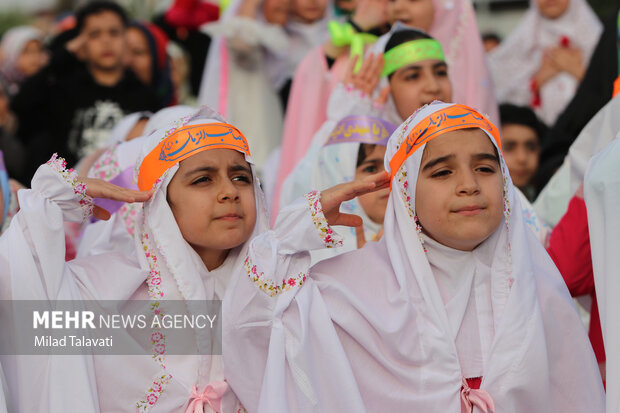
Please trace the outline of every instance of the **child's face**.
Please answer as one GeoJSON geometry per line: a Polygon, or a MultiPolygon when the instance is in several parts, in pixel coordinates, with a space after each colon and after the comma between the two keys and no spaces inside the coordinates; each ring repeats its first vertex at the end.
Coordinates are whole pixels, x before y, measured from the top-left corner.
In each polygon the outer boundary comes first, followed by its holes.
{"type": "Polygon", "coordinates": [[[19,70],[23,75],[28,76],[34,75],[36,73],[46,64],[47,56],[41,43],[37,40],[31,40],[26,45],[17,60],[16,65],[19,70]]]}
{"type": "Polygon", "coordinates": [[[116,13],[109,11],[102,11],[102,12],[88,16],[85,21],[82,31],[86,37],[86,41],[84,47],[84,55],[88,64],[102,70],[108,70],[115,69],[121,66],[125,47],[125,30],[122,20],[116,13]]]}
{"type": "Polygon", "coordinates": [[[125,57],[126,59],[126,66],[130,68],[141,82],[146,85],[150,85],[152,81],[152,57],[149,49],[148,40],[142,31],[134,27],[131,27],[126,32],[127,52],[125,57]]]}
{"type": "Polygon", "coordinates": [[[324,16],[327,5],[327,0],[292,0],[292,12],[294,17],[301,22],[309,24],[319,20],[324,16]]]}
{"type": "Polygon", "coordinates": [[[503,215],[503,179],[495,148],[486,134],[481,129],[452,131],[430,141],[425,147],[418,176],[415,197],[415,209],[420,223],[426,234],[442,244],[455,249],[471,251],[490,236],[500,225],[503,215]]]}
{"type": "Polygon", "coordinates": [[[515,186],[522,188],[528,185],[534,176],[538,168],[540,152],[540,147],[538,137],[536,131],[528,126],[516,124],[507,124],[502,127],[502,146],[504,157],[512,179],[515,186]]]}
{"type": "Polygon", "coordinates": [[[254,190],[250,166],[245,160],[243,154],[234,150],[226,149],[214,149],[201,152],[180,162],[179,169],[167,187],[169,204],[182,234],[185,240],[202,256],[211,252],[225,251],[237,247],[249,239],[256,222],[256,212],[254,190]]]}
{"type": "MultiPolygon", "coordinates": [[[[390,191],[388,187],[381,190],[363,195],[358,197],[358,201],[366,214],[372,221],[379,224],[383,223],[390,191]]],[[[358,180],[385,170],[384,165],[384,158],[386,150],[386,146],[374,145],[369,149],[365,159],[356,169],[355,175],[355,179],[358,180]]]]}
{"type": "Polygon", "coordinates": [[[433,22],[435,9],[432,0],[389,0],[386,7],[388,22],[392,25],[397,21],[412,27],[428,32],[433,22]]]}
{"type": "Polygon", "coordinates": [[[555,19],[561,16],[565,13],[568,8],[570,0],[537,0],[537,5],[540,12],[543,16],[549,19],[555,19]]]}
{"type": "Polygon", "coordinates": [[[263,12],[266,22],[277,25],[285,25],[287,21],[290,8],[290,0],[264,0],[263,5],[263,12]]]}
{"type": "Polygon", "coordinates": [[[390,87],[390,92],[394,101],[397,111],[402,119],[406,119],[419,108],[436,100],[440,100],[446,102],[450,102],[452,97],[452,90],[450,81],[448,77],[447,66],[444,62],[437,60],[425,60],[407,66],[397,70],[392,76],[389,81],[390,87]]]}

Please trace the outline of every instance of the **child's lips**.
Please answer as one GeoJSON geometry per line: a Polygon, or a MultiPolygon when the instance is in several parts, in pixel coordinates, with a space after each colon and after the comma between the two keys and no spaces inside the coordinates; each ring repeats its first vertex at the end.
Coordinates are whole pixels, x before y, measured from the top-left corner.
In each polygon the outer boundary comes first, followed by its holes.
{"type": "Polygon", "coordinates": [[[242,219],[242,216],[238,214],[232,213],[230,214],[228,214],[222,215],[216,218],[216,220],[230,221],[234,221],[242,219]]]}
{"type": "Polygon", "coordinates": [[[484,206],[476,205],[472,205],[470,206],[464,206],[452,211],[453,212],[462,215],[467,216],[471,216],[480,214],[485,208],[484,206]]]}

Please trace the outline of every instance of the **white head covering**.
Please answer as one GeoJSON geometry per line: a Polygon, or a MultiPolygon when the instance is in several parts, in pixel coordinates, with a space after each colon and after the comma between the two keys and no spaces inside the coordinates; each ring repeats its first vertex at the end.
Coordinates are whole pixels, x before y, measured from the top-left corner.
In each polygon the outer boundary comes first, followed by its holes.
{"type": "Polygon", "coordinates": [[[145,119],[149,119],[153,114],[149,112],[134,112],[122,118],[114,127],[111,131],[108,140],[104,146],[112,146],[118,143],[126,141],[127,136],[132,129],[140,120],[145,119]]]}
{"type": "Polygon", "coordinates": [[[571,146],[562,166],[556,172],[544,188],[534,203],[534,207],[538,215],[546,222],[553,226],[557,224],[568,208],[568,203],[583,181],[590,159],[609,144],[620,131],[620,95],[606,104],[585,126],[571,146]]]}
{"type": "MultiPolygon", "coordinates": [[[[310,275],[317,283],[353,369],[368,410],[459,411],[462,376],[480,373],[483,377],[481,388],[491,394],[498,412],[562,412],[603,411],[604,401],[599,372],[585,333],[562,278],[540,243],[527,227],[504,160],[493,138],[487,133],[500,154],[500,163],[504,181],[504,220],[493,234],[472,252],[456,251],[421,235],[415,219],[415,189],[425,143],[408,157],[394,177],[384,223],[385,234],[381,242],[318,264],[310,275]],[[396,388],[402,388],[397,397],[388,397],[396,388]],[[475,297],[473,310],[468,301],[475,297]]],[[[401,125],[391,137],[386,154],[386,170],[390,170],[389,162],[415,126],[422,120],[452,105],[437,103],[422,108],[401,125]]],[[[435,122],[442,123],[439,114],[435,122]]]]}
{"type": "Polygon", "coordinates": [[[283,111],[276,89],[284,83],[283,79],[287,71],[281,70],[278,60],[287,58],[288,40],[283,27],[265,22],[261,7],[258,11],[256,20],[236,15],[243,1],[233,0],[219,20],[202,27],[212,38],[202,78],[198,102],[215,109],[246,134],[249,143],[254,149],[253,157],[260,169],[272,151],[279,144],[282,132],[283,111]],[[231,45],[236,36],[250,48],[247,50],[236,51],[231,45]]]}
{"type": "MultiPolygon", "coordinates": [[[[562,36],[570,39],[570,46],[575,47],[581,51],[584,65],[586,68],[602,31],[602,25],[588,4],[585,0],[569,0],[568,9],[558,18],[552,20],[542,17],[535,0],[531,0],[531,5],[519,25],[508,38],[489,54],[489,61],[495,85],[498,102],[507,102],[523,105],[531,105],[530,81],[540,66],[544,50],[551,47],[559,47],[562,36]]],[[[548,125],[552,125],[574,95],[579,82],[568,73],[560,73],[544,85],[540,91],[542,104],[540,108],[535,108],[537,115],[548,125]]]]}
{"type": "Polygon", "coordinates": [[[617,273],[620,266],[620,221],[618,211],[620,203],[620,133],[619,135],[591,160],[585,178],[584,192],[587,209],[593,269],[602,330],[606,352],[607,413],[614,413],[620,411],[620,350],[620,307],[618,299],[620,292],[620,278],[617,273]]]}
{"type": "Polygon", "coordinates": [[[35,40],[43,43],[43,34],[40,30],[30,26],[18,26],[8,30],[2,37],[0,46],[2,54],[2,71],[8,81],[9,94],[14,95],[17,91],[17,87],[16,82],[20,82],[23,78],[24,74],[19,72],[16,66],[17,60],[29,42],[35,40]]]}

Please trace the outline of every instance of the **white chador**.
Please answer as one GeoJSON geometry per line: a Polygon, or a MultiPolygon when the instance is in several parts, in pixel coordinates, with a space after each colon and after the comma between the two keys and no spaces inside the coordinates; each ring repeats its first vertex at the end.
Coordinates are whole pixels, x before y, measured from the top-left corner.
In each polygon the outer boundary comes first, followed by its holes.
{"type": "MultiPolygon", "coordinates": [[[[326,223],[317,192],[282,210],[275,229],[252,240],[245,263],[245,270],[234,275],[224,303],[223,357],[226,378],[243,404],[259,412],[395,412],[399,411],[458,412],[472,402],[475,412],[604,412],[604,397],[601,379],[591,347],[564,282],[540,242],[527,227],[504,160],[500,159],[504,182],[504,218],[497,230],[472,252],[455,251],[415,231],[415,190],[424,144],[395,171],[385,219],[385,234],[380,242],[369,242],[364,248],[326,260],[309,269],[309,249],[338,246],[340,239],[326,223]],[[482,377],[479,391],[466,379],[482,377]]],[[[437,116],[452,105],[436,103],[419,110],[391,136],[386,153],[386,168],[410,131],[429,116],[437,116]]]]}
{"type": "MultiPolygon", "coordinates": [[[[123,312],[131,305],[130,300],[150,300],[165,306],[165,300],[214,300],[223,298],[232,268],[243,266],[236,260],[245,253],[245,244],[231,251],[223,266],[209,272],[200,258],[183,238],[166,199],[167,186],[178,169],[178,165],[171,166],[157,183],[154,195],[144,206],[143,219],[137,221],[135,230],[136,250],[131,256],[115,252],[81,258],[65,263],[63,221],[80,222],[89,215],[92,203],[74,174],[67,171],[58,157],[39,168],[33,180],[32,189],[19,192],[21,209],[7,232],[0,240],[0,259],[2,283],[1,299],[80,300],[115,300],[127,303],[111,310],[123,312]]],[[[134,356],[6,356],[2,358],[8,385],[12,412],[118,412],[122,411],[157,412],[211,411],[232,412],[244,411],[231,389],[224,381],[221,356],[189,356],[167,355],[164,347],[158,345],[162,337],[149,331],[153,344],[153,354],[134,356]]],[[[150,135],[142,150],[139,162],[179,126],[221,122],[199,111],[195,116],[183,119],[174,127],[160,129],[150,135]]],[[[264,215],[264,200],[252,166],[258,217],[254,234],[264,230],[269,222],[264,215]]],[[[198,346],[204,345],[201,332],[196,329],[194,337],[198,346]]]]}
{"type": "Polygon", "coordinates": [[[620,343],[620,306],[618,300],[620,289],[620,280],[618,276],[620,265],[619,253],[620,231],[619,207],[620,203],[620,133],[615,139],[590,161],[585,180],[584,192],[587,209],[593,269],[603,335],[606,352],[607,406],[607,413],[616,413],[620,411],[620,343]]]}

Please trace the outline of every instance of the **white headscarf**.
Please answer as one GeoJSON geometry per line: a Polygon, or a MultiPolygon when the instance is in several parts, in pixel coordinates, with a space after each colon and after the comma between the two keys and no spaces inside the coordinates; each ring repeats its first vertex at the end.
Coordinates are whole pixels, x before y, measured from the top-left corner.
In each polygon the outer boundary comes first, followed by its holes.
{"type": "MultiPolygon", "coordinates": [[[[531,0],[531,5],[517,28],[495,49],[488,56],[495,85],[498,102],[507,102],[529,106],[531,102],[530,81],[540,66],[544,49],[560,46],[560,39],[564,36],[570,39],[570,46],[575,47],[581,51],[584,67],[587,67],[602,30],[602,25],[588,4],[585,0],[570,0],[567,10],[558,18],[551,20],[542,16],[536,4],[536,0],[531,0]]],[[[540,91],[542,107],[534,108],[538,116],[548,125],[552,125],[572,98],[579,83],[575,78],[566,73],[560,73],[545,84],[540,91]]]]}
{"type": "Polygon", "coordinates": [[[607,413],[617,413],[620,409],[620,350],[620,307],[618,299],[620,292],[620,278],[617,273],[620,266],[620,221],[618,211],[620,203],[620,133],[618,136],[590,161],[585,180],[584,192],[587,210],[593,269],[602,330],[606,352],[607,413]]]}
{"type": "Polygon", "coordinates": [[[16,65],[17,60],[29,42],[35,40],[41,43],[43,42],[43,34],[40,30],[30,26],[18,26],[10,29],[2,36],[2,40],[0,46],[2,58],[2,71],[8,83],[7,87],[10,95],[16,94],[18,90],[19,84],[24,78],[24,74],[19,72],[16,65]]]}
{"type": "Polygon", "coordinates": [[[567,210],[569,202],[583,181],[590,159],[612,141],[620,130],[620,95],[609,102],[592,118],[579,134],[571,146],[562,166],[556,172],[544,188],[534,203],[534,207],[538,216],[552,226],[556,225],[567,210]]]}
{"type": "Polygon", "coordinates": [[[122,118],[114,127],[111,131],[108,139],[104,146],[111,146],[121,142],[125,141],[129,133],[141,119],[150,119],[153,113],[147,112],[134,112],[122,118]]]}
{"type": "MultiPolygon", "coordinates": [[[[499,153],[504,189],[504,219],[492,235],[472,252],[456,251],[428,238],[424,245],[415,220],[415,189],[425,143],[395,171],[384,223],[385,233],[381,241],[322,262],[311,268],[308,279],[282,292],[271,306],[247,291],[253,280],[247,276],[228,292],[243,290],[249,297],[236,297],[243,302],[229,301],[224,306],[230,309],[224,331],[224,359],[241,369],[231,382],[242,399],[260,399],[259,411],[342,411],[343,403],[359,411],[405,411],[460,412],[463,375],[482,374],[481,388],[493,398],[496,413],[604,412],[604,396],[599,371],[587,337],[562,278],[539,241],[527,227],[505,163],[496,142],[489,136],[499,153]],[[233,355],[243,351],[253,363],[245,367],[233,355]],[[256,377],[263,378],[259,398],[254,390],[256,377]],[[268,357],[263,356],[265,334],[269,337],[268,357]]],[[[399,127],[389,139],[385,170],[411,130],[429,117],[440,125],[443,114],[434,113],[452,105],[439,103],[423,107],[399,127]]],[[[266,254],[267,261],[259,263],[260,281],[268,285],[274,256],[266,254]]],[[[253,241],[250,252],[269,251],[269,246],[253,241]]],[[[297,274],[295,264],[289,264],[287,274],[297,274]]],[[[282,211],[278,220],[291,220],[282,211]]]]}

